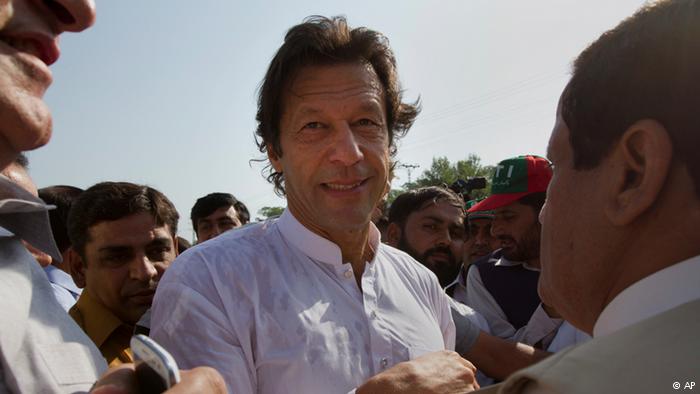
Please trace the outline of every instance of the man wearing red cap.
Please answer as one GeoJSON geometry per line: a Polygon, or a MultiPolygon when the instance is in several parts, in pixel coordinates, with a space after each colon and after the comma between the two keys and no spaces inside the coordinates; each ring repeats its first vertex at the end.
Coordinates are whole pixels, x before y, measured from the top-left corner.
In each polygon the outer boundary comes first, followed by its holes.
{"type": "Polygon", "coordinates": [[[537,293],[537,284],[539,276],[539,245],[541,228],[537,218],[544,202],[546,190],[552,173],[549,162],[544,158],[528,155],[508,159],[499,163],[493,175],[491,196],[469,208],[469,213],[493,211],[491,231],[501,248],[472,264],[467,276],[467,287],[465,303],[479,312],[487,319],[494,335],[546,348],[562,321],[546,312],[537,293]]]}

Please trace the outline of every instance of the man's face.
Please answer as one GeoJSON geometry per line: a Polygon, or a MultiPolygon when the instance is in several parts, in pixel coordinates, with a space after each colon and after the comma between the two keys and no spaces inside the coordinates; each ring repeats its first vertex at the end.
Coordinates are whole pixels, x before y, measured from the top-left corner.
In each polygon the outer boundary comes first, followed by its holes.
{"type": "Polygon", "coordinates": [[[421,209],[411,213],[407,218],[397,247],[409,254],[436,274],[443,288],[455,279],[459,271],[465,234],[464,229],[464,216],[463,209],[447,202],[438,200],[437,204],[432,202],[421,209]]]}
{"type": "Polygon", "coordinates": [[[135,214],[113,221],[102,221],[89,228],[89,239],[85,246],[83,267],[86,283],[86,290],[95,298],[125,323],[134,324],[151,305],[156,286],[165,269],[176,257],[176,245],[168,225],[157,226],[152,214],[144,212],[135,214]]]}
{"type": "Polygon", "coordinates": [[[80,31],[90,26],[94,20],[94,5],[92,0],[64,0],[42,1],[18,0],[0,0],[0,167],[3,167],[13,160],[21,151],[34,149],[47,143],[51,134],[51,117],[48,109],[43,100],[43,95],[53,80],[48,66],[57,60],[59,55],[58,36],[62,31],[80,31]]]}
{"type": "Polygon", "coordinates": [[[517,201],[506,206],[498,208],[494,210],[494,218],[491,225],[491,233],[497,240],[498,245],[502,250],[503,256],[510,261],[531,262],[535,261],[539,258],[540,226],[537,216],[532,207],[519,203],[517,201]]]}
{"type": "Polygon", "coordinates": [[[487,255],[499,247],[498,243],[495,238],[491,235],[491,227],[492,219],[488,218],[478,218],[474,219],[469,219],[467,227],[468,231],[467,239],[464,244],[464,264],[470,264],[487,255]]]}
{"type": "Polygon", "coordinates": [[[548,188],[546,202],[540,214],[542,226],[541,259],[541,271],[539,283],[539,292],[543,302],[553,307],[567,319],[578,327],[588,327],[589,332],[603,305],[603,301],[609,294],[616,267],[615,258],[609,255],[610,243],[616,243],[615,238],[605,231],[604,220],[605,192],[600,185],[603,181],[605,164],[589,170],[577,170],[573,168],[573,156],[569,138],[569,130],[558,112],[557,120],[550,138],[547,155],[553,165],[553,176],[548,188]]]}
{"type": "Polygon", "coordinates": [[[241,226],[241,222],[234,207],[232,206],[225,206],[219,208],[209,215],[197,220],[197,236],[198,242],[203,242],[215,237],[224,232],[241,226]]]}
{"type": "Polygon", "coordinates": [[[284,109],[280,123],[280,140],[282,157],[275,157],[270,148],[270,159],[275,170],[284,174],[288,206],[297,219],[307,227],[322,235],[366,228],[374,208],[381,198],[388,183],[389,165],[389,142],[383,90],[376,74],[370,66],[352,63],[326,66],[309,66],[301,69],[284,95],[283,102],[284,109]]]}

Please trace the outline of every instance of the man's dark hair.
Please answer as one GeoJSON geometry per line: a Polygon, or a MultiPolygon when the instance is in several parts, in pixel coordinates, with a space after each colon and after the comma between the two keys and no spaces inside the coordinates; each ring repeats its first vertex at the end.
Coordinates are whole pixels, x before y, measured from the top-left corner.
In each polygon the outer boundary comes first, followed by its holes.
{"type": "Polygon", "coordinates": [[[47,204],[55,205],[56,208],[48,212],[53,236],[60,252],[65,252],[71,245],[70,239],[68,235],[68,218],[70,209],[73,203],[84,190],[77,187],[65,185],[57,185],[43,188],[38,190],[38,196],[47,204]]]}
{"type": "Polygon", "coordinates": [[[243,203],[239,200],[238,199],[235,205],[234,203],[234,207],[237,213],[238,217],[241,222],[241,226],[247,224],[250,220],[250,214],[245,204],[243,203]]]}
{"type": "Polygon", "coordinates": [[[700,144],[700,117],[697,112],[700,107],[700,54],[700,0],[670,0],[646,6],[602,36],[579,55],[573,66],[573,75],[562,97],[561,114],[570,131],[570,141],[573,151],[574,167],[578,169],[595,168],[629,127],[637,121],[645,119],[655,119],[666,128],[673,145],[674,156],[687,167],[695,186],[696,194],[700,197],[700,162],[697,158],[697,149],[700,144]]]}
{"type": "Polygon", "coordinates": [[[75,200],[70,210],[68,221],[68,232],[75,251],[85,259],[85,246],[90,240],[89,228],[103,221],[114,221],[131,215],[145,212],[153,215],[155,222],[157,226],[167,225],[172,236],[175,237],[177,233],[179,215],[173,204],[167,197],[157,190],[148,186],[124,182],[101,182],[87,189],[75,200]]]}
{"type": "Polygon", "coordinates": [[[545,202],[546,198],[546,192],[535,192],[522,197],[516,201],[522,204],[526,205],[532,208],[537,218],[545,202]]]}
{"type": "MultiPolygon", "coordinates": [[[[261,85],[258,100],[256,140],[260,152],[265,153],[270,149],[273,157],[282,157],[283,153],[280,144],[280,123],[284,93],[302,67],[354,63],[367,64],[372,67],[382,85],[384,92],[390,152],[392,156],[396,154],[396,141],[408,131],[420,110],[418,101],[412,104],[402,102],[402,92],[398,78],[395,58],[387,40],[381,33],[363,27],[350,29],[344,17],[329,18],[318,16],[308,17],[302,24],[294,26],[287,32],[284,42],[272,60],[261,85]]],[[[269,165],[265,168],[268,172],[267,179],[274,184],[276,193],[284,196],[284,176],[269,165]]]]}
{"type": "Polygon", "coordinates": [[[444,201],[464,210],[464,201],[460,196],[450,189],[436,186],[424,187],[408,191],[398,196],[391,205],[389,212],[388,219],[389,223],[396,223],[403,229],[407,219],[410,214],[423,208],[430,203],[436,203],[444,201]]]}
{"type": "Polygon", "coordinates": [[[199,220],[211,214],[219,208],[233,206],[240,218],[240,214],[237,207],[236,207],[239,202],[232,194],[215,192],[217,193],[211,193],[198,199],[197,200],[191,210],[191,214],[190,216],[195,234],[197,231],[199,220]]]}

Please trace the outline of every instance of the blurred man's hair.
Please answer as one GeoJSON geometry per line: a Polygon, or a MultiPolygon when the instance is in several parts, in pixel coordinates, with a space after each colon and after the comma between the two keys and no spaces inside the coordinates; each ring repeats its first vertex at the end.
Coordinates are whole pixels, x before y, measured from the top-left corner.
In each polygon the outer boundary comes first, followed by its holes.
{"type": "Polygon", "coordinates": [[[607,32],[580,54],[573,66],[573,75],[562,96],[561,114],[569,129],[575,169],[595,168],[629,127],[639,120],[655,119],[665,127],[672,141],[674,155],[688,170],[694,182],[696,193],[700,197],[700,162],[697,158],[697,150],[700,145],[700,72],[700,1],[662,1],[644,7],[613,29],[607,32]]]}

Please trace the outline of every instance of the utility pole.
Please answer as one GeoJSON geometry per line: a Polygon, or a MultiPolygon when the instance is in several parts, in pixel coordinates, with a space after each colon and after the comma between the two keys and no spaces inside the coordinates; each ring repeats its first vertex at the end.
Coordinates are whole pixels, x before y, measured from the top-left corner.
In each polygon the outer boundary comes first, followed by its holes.
{"type": "Polygon", "coordinates": [[[398,166],[398,167],[406,169],[408,174],[408,182],[410,185],[411,181],[411,176],[412,170],[419,168],[421,166],[414,164],[408,164],[400,163],[398,166]]]}

